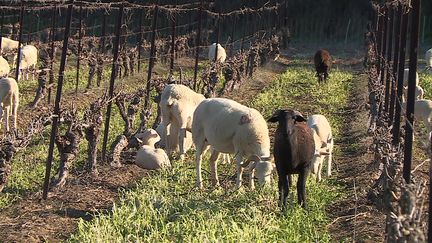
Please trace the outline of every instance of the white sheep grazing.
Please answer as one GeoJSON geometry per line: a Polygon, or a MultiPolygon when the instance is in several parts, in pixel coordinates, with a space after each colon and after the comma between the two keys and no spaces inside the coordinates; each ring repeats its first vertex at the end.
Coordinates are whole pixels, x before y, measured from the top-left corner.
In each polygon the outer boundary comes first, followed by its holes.
{"type": "MultiPolygon", "coordinates": [[[[422,121],[427,129],[427,133],[429,134],[432,130],[432,100],[422,99],[420,100],[416,100],[414,106],[414,116],[416,121],[422,121]]],[[[405,101],[402,105],[403,114],[405,114],[406,110],[406,103],[405,101]]]]}
{"type": "Polygon", "coordinates": [[[5,37],[1,37],[1,46],[0,48],[1,52],[8,52],[15,51],[18,47],[19,42],[5,37]]]}
{"type": "MultiPolygon", "coordinates": [[[[218,47],[217,52],[217,61],[221,62],[223,64],[226,59],[227,55],[225,50],[218,42],[217,47],[218,47]]],[[[209,61],[213,62],[215,59],[216,43],[213,43],[213,44],[209,46],[209,50],[208,55],[209,61]]]]}
{"type": "MultiPolygon", "coordinates": [[[[21,59],[19,64],[20,74],[19,78],[20,80],[22,75],[25,81],[26,80],[27,80],[31,69],[35,69],[36,67],[38,56],[38,51],[36,47],[32,45],[26,45],[21,48],[21,59]]],[[[14,59],[14,63],[16,63],[16,59],[17,57],[15,55],[14,59]]],[[[33,80],[34,78],[34,72],[33,74],[33,80]]]]}
{"type": "Polygon", "coordinates": [[[425,56],[426,64],[426,68],[430,70],[431,72],[432,70],[432,48],[427,51],[426,52],[425,56]]]}
{"type": "Polygon", "coordinates": [[[6,59],[4,59],[1,55],[0,57],[0,78],[5,77],[7,77],[10,72],[10,68],[8,63],[6,59]]]}
{"type": "MultiPolygon", "coordinates": [[[[155,129],[159,135],[161,139],[158,143],[159,147],[160,147],[166,150],[177,152],[179,152],[179,138],[178,134],[179,128],[176,123],[172,123],[168,125],[168,129],[166,129],[163,123],[161,122],[155,129]],[[169,135],[165,135],[166,131],[168,131],[169,135]],[[167,138],[169,141],[167,144],[166,140],[167,138]],[[168,149],[167,146],[168,143],[170,147],[168,149]]],[[[192,136],[191,132],[187,131],[186,132],[186,136],[184,140],[184,152],[186,153],[192,146],[193,145],[192,136]]]]}
{"type": "Polygon", "coordinates": [[[146,169],[159,169],[168,167],[172,167],[171,166],[169,159],[167,155],[163,149],[155,149],[154,144],[161,139],[158,134],[155,130],[151,129],[147,129],[141,133],[135,135],[138,141],[142,144],[137,152],[135,162],[139,167],[146,169]]]}
{"type": "MultiPolygon", "coordinates": [[[[415,100],[418,100],[423,99],[424,95],[424,91],[422,87],[418,85],[417,85],[415,89],[415,100]]],[[[409,96],[408,95],[408,88],[406,87],[403,88],[403,94],[402,99],[403,103],[406,99],[405,97],[409,96]]]]}
{"type": "Polygon", "coordinates": [[[319,153],[323,150],[328,152],[328,157],[327,176],[331,176],[332,155],[333,147],[334,143],[330,124],[329,123],[325,116],[317,114],[309,117],[307,123],[307,124],[312,130],[314,134],[315,148],[315,154],[312,162],[313,168],[312,172],[316,175],[317,182],[321,181],[321,175],[322,165],[326,156],[319,153]]]}
{"type": "Polygon", "coordinates": [[[9,123],[10,109],[12,108],[13,121],[15,132],[17,129],[17,113],[19,102],[19,90],[18,85],[15,79],[11,78],[0,78],[0,103],[1,101],[0,110],[0,126],[3,118],[3,110],[6,110],[6,131],[9,132],[9,123]]]}
{"type": "MultiPolygon", "coordinates": [[[[236,182],[236,187],[239,188],[242,182],[243,166],[247,166],[252,160],[256,163],[270,163],[270,139],[267,124],[261,114],[256,110],[242,105],[232,100],[221,98],[210,98],[201,102],[196,109],[193,116],[192,131],[192,135],[196,150],[196,158],[195,156],[197,179],[197,187],[202,188],[201,162],[203,153],[209,144],[213,149],[210,159],[210,163],[212,182],[214,186],[218,186],[219,182],[217,172],[217,165],[216,161],[219,153],[224,153],[235,154],[237,175],[236,182]],[[242,157],[248,158],[246,162],[242,165],[242,157]]],[[[255,168],[258,174],[266,176],[271,176],[260,172],[262,166],[257,164],[255,168]]],[[[250,187],[254,188],[253,178],[255,173],[252,169],[250,179],[250,187]]]]}
{"type": "MultiPolygon", "coordinates": [[[[178,136],[180,156],[181,160],[184,158],[185,150],[185,143],[186,131],[191,130],[193,119],[193,115],[196,108],[205,98],[202,94],[198,94],[186,86],[179,84],[169,84],[163,89],[161,96],[161,100],[159,104],[161,110],[163,127],[165,127],[165,136],[171,135],[167,132],[168,125],[173,124],[173,131],[169,131],[175,136],[178,136]]],[[[173,147],[169,144],[170,140],[165,138],[168,155],[173,147]]]]}
{"type": "MultiPolygon", "coordinates": [[[[407,87],[408,85],[409,72],[409,68],[406,68],[405,70],[404,68],[403,84],[404,87],[407,87]]],[[[416,84],[418,87],[419,83],[419,76],[417,72],[416,73],[416,84]]]]}

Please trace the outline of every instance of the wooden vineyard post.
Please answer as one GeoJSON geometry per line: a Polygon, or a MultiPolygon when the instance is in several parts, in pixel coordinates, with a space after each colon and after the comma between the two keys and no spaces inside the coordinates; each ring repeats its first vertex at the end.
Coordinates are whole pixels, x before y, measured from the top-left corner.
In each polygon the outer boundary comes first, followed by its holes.
{"type": "Polygon", "coordinates": [[[75,94],[79,93],[78,92],[78,89],[80,73],[80,65],[82,46],[82,17],[83,13],[82,6],[80,6],[79,11],[79,37],[77,51],[77,56],[76,75],[75,94]]]}
{"type": "Polygon", "coordinates": [[[106,39],[106,23],[107,15],[104,11],[102,23],[102,31],[101,35],[102,35],[99,46],[99,50],[101,53],[105,53],[106,39]]]}
{"type": "Polygon", "coordinates": [[[409,65],[408,86],[408,90],[406,110],[406,117],[407,119],[405,129],[405,146],[404,153],[403,176],[406,182],[406,183],[410,183],[411,170],[412,148],[413,141],[414,113],[415,94],[416,82],[416,77],[419,35],[420,9],[420,0],[412,0],[412,15],[411,24],[410,47],[410,58],[409,65]]]}
{"type": "Polygon", "coordinates": [[[392,77],[391,72],[392,59],[393,37],[393,33],[394,11],[392,6],[389,6],[388,16],[389,20],[388,33],[388,39],[386,51],[387,56],[386,57],[386,69],[385,90],[385,96],[384,111],[387,113],[389,110],[390,90],[391,81],[392,77]]]}
{"type": "Polygon", "coordinates": [[[157,25],[158,9],[158,5],[155,5],[152,23],[151,47],[150,54],[149,64],[148,68],[148,72],[146,88],[146,95],[145,99],[144,108],[147,109],[149,105],[149,103],[151,84],[152,72],[155,61],[155,55],[156,51],[155,47],[156,29],[157,25]]]}
{"type": "Polygon", "coordinates": [[[399,53],[400,35],[401,29],[400,29],[402,14],[402,7],[400,3],[397,7],[397,12],[395,8],[394,14],[395,12],[395,41],[393,53],[394,54],[393,58],[393,62],[392,73],[393,78],[391,81],[391,86],[390,84],[391,90],[390,100],[389,117],[389,125],[392,125],[394,121],[396,93],[396,85],[398,74],[398,66],[399,62],[398,61],[399,53]]]}
{"type": "Polygon", "coordinates": [[[5,11],[2,11],[0,26],[0,55],[2,55],[2,47],[1,49],[2,43],[3,31],[4,19],[5,11]]]}
{"type": "Polygon", "coordinates": [[[23,27],[24,9],[24,5],[22,0],[21,4],[20,17],[19,23],[20,23],[19,35],[18,40],[17,57],[16,64],[15,77],[16,81],[18,81],[19,75],[19,67],[21,56],[21,48],[23,31],[23,27]]]}
{"type": "MultiPolygon", "coordinates": [[[[54,81],[54,75],[53,66],[55,58],[55,51],[54,53],[55,47],[55,34],[56,24],[57,12],[57,8],[55,5],[54,10],[54,12],[52,16],[51,37],[51,41],[50,58],[50,63],[49,80],[49,84],[52,84],[54,81]]],[[[51,102],[51,85],[49,85],[47,98],[49,105],[51,102]]]]}
{"type": "Polygon", "coordinates": [[[58,79],[57,91],[56,95],[53,120],[51,132],[49,148],[47,161],[46,166],[45,177],[43,189],[43,199],[47,199],[49,187],[51,167],[52,167],[53,156],[55,139],[58,131],[58,125],[60,113],[60,106],[62,91],[65,67],[66,63],[66,59],[68,47],[68,42],[70,30],[73,8],[73,0],[71,0],[69,4],[67,13],[65,30],[60,67],[58,79]]]}
{"type": "Polygon", "coordinates": [[[171,12],[171,21],[172,25],[171,30],[171,50],[170,57],[170,75],[172,75],[173,74],[175,58],[175,49],[176,31],[176,14],[175,12],[171,12]]]}
{"type": "MultiPolygon", "coordinates": [[[[383,23],[383,27],[382,32],[383,30],[381,45],[381,53],[380,53],[378,58],[381,60],[379,73],[380,81],[380,82],[383,86],[385,83],[386,71],[387,60],[385,59],[386,55],[387,40],[388,26],[388,8],[384,6],[384,14],[383,19],[384,17],[383,23]]],[[[383,106],[382,101],[380,101],[379,110],[378,114],[381,119],[383,116],[383,106]]]]}
{"type": "Polygon", "coordinates": [[[195,57],[194,76],[193,90],[197,90],[197,84],[198,66],[199,58],[200,44],[202,23],[203,7],[203,0],[201,0],[200,3],[199,15],[198,20],[198,30],[196,38],[195,57]]]}
{"type": "Polygon", "coordinates": [[[405,63],[406,43],[407,39],[408,21],[408,13],[404,12],[403,6],[399,6],[402,8],[402,16],[400,30],[401,28],[400,34],[398,62],[398,73],[397,78],[398,76],[397,85],[397,100],[395,108],[395,121],[393,125],[393,144],[395,145],[399,144],[400,138],[400,134],[401,112],[401,106],[400,102],[402,101],[403,85],[403,80],[405,63]]]}
{"type": "Polygon", "coordinates": [[[143,15],[144,17],[143,11],[145,10],[140,10],[139,19],[139,24],[138,47],[138,58],[137,62],[138,68],[137,66],[138,72],[139,74],[141,70],[141,64],[142,48],[143,30],[143,26],[142,28],[143,22],[143,15]]]}
{"type": "Polygon", "coordinates": [[[214,60],[215,64],[217,61],[218,49],[219,39],[219,35],[220,19],[220,14],[218,14],[216,26],[215,32],[216,42],[215,54],[213,62],[214,60]]]}
{"type": "Polygon", "coordinates": [[[105,118],[104,133],[102,149],[102,161],[106,161],[106,156],[108,137],[110,121],[111,112],[112,108],[112,101],[114,90],[114,85],[115,79],[117,75],[119,62],[118,64],[119,52],[120,38],[124,7],[122,4],[119,9],[117,24],[116,29],[116,36],[114,45],[113,50],[113,60],[110,80],[109,91],[109,101],[107,105],[107,110],[105,118]]]}

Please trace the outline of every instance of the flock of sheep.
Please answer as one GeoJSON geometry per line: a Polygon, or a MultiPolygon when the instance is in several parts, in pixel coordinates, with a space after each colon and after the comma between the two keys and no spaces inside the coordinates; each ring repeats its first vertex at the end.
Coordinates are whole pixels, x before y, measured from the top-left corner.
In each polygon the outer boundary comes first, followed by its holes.
{"type": "MultiPolygon", "coordinates": [[[[277,170],[281,205],[285,207],[291,181],[291,174],[299,174],[297,186],[299,204],[306,207],[305,187],[307,177],[310,171],[315,174],[317,181],[321,181],[321,172],[324,159],[328,155],[327,175],[330,177],[333,145],[333,138],[329,122],[323,115],[315,114],[306,119],[300,112],[292,110],[278,110],[266,121],[259,111],[241,104],[233,100],[224,98],[206,98],[183,84],[169,84],[163,89],[159,105],[162,116],[161,122],[156,130],[148,129],[136,135],[137,140],[142,144],[136,155],[136,165],[146,169],[157,169],[171,166],[170,157],[173,151],[179,152],[179,158],[183,160],[188,149],[195,145],[196,187],[203,188],[202,167],[202,155],[210,148],[210,171],[212,186],[220,186],[217,171],[217,161],[220,154],[234,154],[236,165],[236,187],[241,188],[244,170],[250,173],[249,186],[253,190],[255,173],[259,184],[266,184],[271,182],[273,171],[277,170]],[[273,150],[274,162],[271,153],[270,137],[267,122],[273,122],[278,123],[273,150]],[[161,148],[155,148],[157,142],[161,148]]],[[[325,65],[332,61],[327,51],[319,51],[328,54],[322,58],[316,58],[317,76],[324,75],[327,79],[329,66],[325,65]]],[[[223,62],[226,57],[225,50],[218,44],[217,59],[215,55],[216,43],[209,47],[209,59],[223,62]]]]}
{"type": "MultiPolygon", "coordinates": [[[[224,154],[224,160],[229,160],[228,154],[234,154],[236,165],[236,188],[242,187],[242,174],[245,170],[250,174],[249,185],[253,190],[255,173],[259,184],[265,184],[271,182],[273,170],[277,172],[281,206],[286,206],[292,174],[299,174],[297,183],[298,201],[301,206],[306,207],[306,197],[305,188],[307,176],[311,172],[316,175],[316,181],[320,181],[324,158],[328,156],[327,176],[331,175],[332,154],[334,141],[329,122],[323,115],[315,114],[306,119],[298,110],[279,109],[266,121],[259,111],[241,104],[233,100],[222,98],[207,98],[182,84],[168,84],[163,90],[159,104],[162,116],[161,122],[156,130],[148,129],[135,136],[141,145],[136,155],[136,165],[146,169],[159,169],[171,166],[170,158],[173,152],[178,152],[180,159],[184,159],[185,153],[194,145],[195,149],[196,181],[197,187],[202,188],[203,184],[201,163],[203,154],[210,148],[210,165],[212,186],[218,186],[217,161],[220,153],[224,154]],[[267,122],[278,123],[274,136],[273,159],[270,150],[270,140],[267,122]]],[[[0,55],[0,122],[3,117],[3,110],[6,110],[6,130],[9,131],[9,115],[13,116],[14,129],[16,129],[17,111],[19,100],[19,88],[15,79],[7,77],[10,72],[9,63],[0,55]]],[[[428,132],[432,132],[432,101],[423,99],[423,89],[419,86],[417,77],[415,112],[416,119],[422,120],[428,128],[428,132]]],[[[330,54],[325,50],[320,50],[313,56],[319,84],[327,79],[331,63],[330,54]]],[[[30,68],[34,68],[38,59],[37,50],[33,45],[21,46],[21,58],[19,66],[20,76],[25,74],[30,68]]],[[[225,49],[219,44],[214,43],[209,48],[208,58],[212,61],[224,62],[226,58],[225,49]]],[[[10,53],[17,50],[18,42],[2,36],[1,53],[10,53]]],[[[426,53],[428,69],[432,69],[432,49],[426,53]]],[[[404,86],[407,86],[408,70],[404,72],[404,86]]]]}

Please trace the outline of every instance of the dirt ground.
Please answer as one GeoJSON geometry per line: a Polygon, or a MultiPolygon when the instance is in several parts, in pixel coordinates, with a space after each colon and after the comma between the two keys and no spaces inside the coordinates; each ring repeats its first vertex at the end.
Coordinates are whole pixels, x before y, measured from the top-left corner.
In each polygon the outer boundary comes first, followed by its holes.
{"type": "MultiPolygon", "coordinates": [[[[0,241],[9,242],[37,242],[44,241],[57,242],[67,239],[76,229],[79,219],[91,220],[94,213],[99,210],[110,210],[114,202],[118,197],[118,190],[133,187],[135,182],[147,174],[146,171],[126,162],[121,168],[112,168],[108,166],[100,166],[98,178],[94,178],[81,171],[73,171],[69,180],[65,187],[50,193],[48,200],[42,201],[40,192],[24,196],[20,201],[0,212],[0,241]]],[[[351,70],[356,73],[353,81],[355,85],[352,91],[349,105],[342,113],[346,121],[341,137],[337,139],[336,143],[341,149],[341,155],[336,158],[335,165],[337,180],[346,190],[346,197],[333,205],[328,209],[332,221],[328,226],[335,241],[351,240],[362,242],[377,242],[383,240],[384,230],[384,216],[367,200],[367,190],[372,183],[372,172],[368,166],[371,162],[371,156],[367,148],[371,141],[366,133],[367,113],[363,106],[367,89],[367,80],[365,75],[361,73],[362,67],[359,51],[335,50],[330,51],[342,53],[348,52],[346,56],[335,59],[340,68],[351,70]]],[[[270,82],[289,67],[291,56],[309,55],[306,50],[312,50],[301,47],[297,49],[289,49],[285,57],[274,63],[261,67],[252,79],[246,81],[240,92],[227,95],[241,102],[249,99],[260,91],[270,82]]]]}

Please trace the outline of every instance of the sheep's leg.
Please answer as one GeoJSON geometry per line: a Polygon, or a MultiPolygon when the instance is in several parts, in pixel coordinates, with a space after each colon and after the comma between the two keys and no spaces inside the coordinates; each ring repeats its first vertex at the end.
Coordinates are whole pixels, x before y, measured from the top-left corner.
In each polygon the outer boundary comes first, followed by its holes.
{"type": "Polygon", "coordinates": [[[196,169],[197,178],[196,185],[199,189],[201,189],[203,188],[202,177],[201,166],[202,158],[202,154],[205,149],[205,138],[201,138],[203,139],[197,139],[197,141],[194,140],[196,147],[195,159],[196,169]]]}
{"type": "Polygon", "coordinates": [[[332,139],[330,144],[329,151],[328,160],[327,171],[327,175],[328,177],[331,176],[332,162],[332,157],[333,143],[333,139],[332,139]]]}
{"type": "Polygon", "coordinates": [[[212,178],[212,182],[213,186],[218,187],[219,185],[219,183],[217,171],[217,161],[219,154],[219,152],[213,149],[211,154],[209,163],[210,163],[211,174],[212,178]]]}
{"type": "Polygon", "coordinates": [[[241,166],[242,160],[242,153],[241,155],[238,151],[236,157],[236,170],[237,174],[236,183],[236,188],[239,189],[241,187],[242,181],[243,167],[241,166]]]}
{"type": "Polygon", "coordinates": [[[307,177],[305,169],[304,168],[300,171],[299,176],[297,183],[297,186],[298,202],[303,208],[306,208],[306,188],[305,190],[306,185],[306,181],[307,177]]]}
{"type": "Polygon", "coordinates": [[[184,146],[184,140],[186,136],[186,127],[182,128],[180,128],[179,133],[179,141],[180,159],[183,160],[184,160],[185,155],[184,146]]]}
{"type": "Polygon", "coordinates": [[[6,116],[5,121],[6,119],[5,123],[6,121],[6,131],[8,132],[10,131],[9,126],[9,122],[10,110],[10,106],[7,106],[6,109],[6,116]]]}
{"type": "Polygon", "coordinates": [[[287,200],[289,192],[289,185],[291,181],[290,179],[290,175],[286,176],[279,176],[278,182],[279,194],[279,206],[282,207],[283,211],[286,208],[287,200]]]}
{"type": "Polygon", "coordinates": [[[252,169],[250,173],[250,189],[254,190],[255,188],[254,183],[254,179],[255,169],[252,169]]]}
{"type": "Polygon", "coordinates": [[[316,181],[317,183],[321,181],[322,178],[321,177],[322,168],[323,160],[322,161],[319,157],[318,160],[320,161],[315,163],[316,171],[315,169],[316,175],[316,181]]]}
{"type": "Polygon", "coordinates": [[[13,110],[12,112],[14,113],[12,113],[14,121],[14,131],[16,132],[18,129],[17,124],[16,120],[17,122],[18,107],[19,103],[19,99],[15,94],[14,99],[12,103],[13,105],[13,110]]]}

